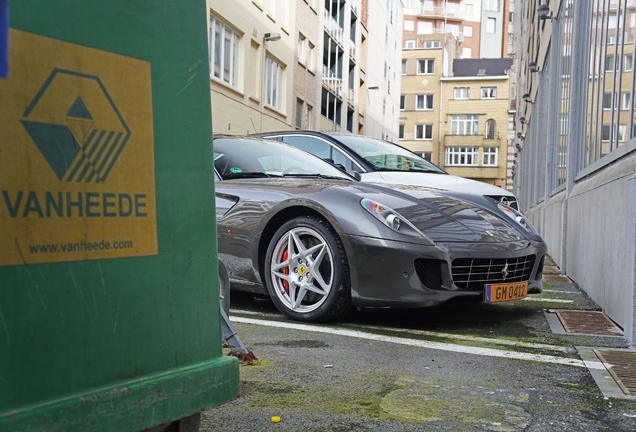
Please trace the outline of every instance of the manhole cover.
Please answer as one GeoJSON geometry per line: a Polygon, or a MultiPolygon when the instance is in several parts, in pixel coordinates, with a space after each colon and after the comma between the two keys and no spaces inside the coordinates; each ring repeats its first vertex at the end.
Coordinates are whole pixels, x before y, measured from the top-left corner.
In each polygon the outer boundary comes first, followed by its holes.
{"type": "Polygon", "coordinates": [[[599,358],[605,365],[607,369],[625,395],[636,395],[636,352],[629,350],[603,349],[596,349],[596,353],[599,358]]]}
{"type": "Polygon", "coordinates": [[[564,328],[566,332],[571,333],[594,335],[619,336],[623,335],[622,330],[602,312],[591,311],[556,310],[555,312],[564,328]]]}

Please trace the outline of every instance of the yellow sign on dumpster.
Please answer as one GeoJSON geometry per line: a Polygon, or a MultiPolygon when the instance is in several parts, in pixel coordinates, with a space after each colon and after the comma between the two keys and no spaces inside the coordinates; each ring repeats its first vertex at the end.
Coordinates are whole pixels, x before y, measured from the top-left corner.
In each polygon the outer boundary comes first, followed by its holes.
{"type": "Polygon", "coordinates": [[[10,78],[0,80],[0,265],[10,265],[154,255],[157,249],[153,124],[150,64],[145,61],[11,29],[10,34],[10,78]]]}

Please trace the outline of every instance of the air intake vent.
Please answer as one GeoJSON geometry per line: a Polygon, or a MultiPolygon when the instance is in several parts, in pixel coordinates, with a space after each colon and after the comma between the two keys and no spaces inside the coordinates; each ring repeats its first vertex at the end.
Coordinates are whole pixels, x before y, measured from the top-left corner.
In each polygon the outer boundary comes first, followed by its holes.
{"type": "Polygon", "coordinates": [[[535,254],[516,258],[478,259],[455,259],[452,263],[452,275],[454,284],[462,290],[479,291],[484,289],[484,285],[488,283],[516,282],[528,280],[530,276],[536,258],[535,254]]]}
{"type": "Polygon", "coordinates": [[[442,261],[429,259],[417,258],[414,263],[416,272],[422,284],[431,289],[440,289],[442,284],[441,269],[441,265],[442,261]]]}

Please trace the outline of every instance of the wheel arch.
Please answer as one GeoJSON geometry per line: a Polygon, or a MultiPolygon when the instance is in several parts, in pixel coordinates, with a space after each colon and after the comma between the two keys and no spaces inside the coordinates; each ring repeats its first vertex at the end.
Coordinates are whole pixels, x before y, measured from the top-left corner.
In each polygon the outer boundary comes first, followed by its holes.
{"type": "Polygon", "coordinates": [[[292,206],[281,210],[269,220],[263,229],[258,244],[256,251],[255,263],[257,264],[258,273],[264,286],[265,281],[264,266],[267,250],[270,242],[279,227],[288,221],[297,217],[308,216],[312,216],[322,220],[329,224],[336,234],[341,239],[340,234],[341,230],[339,225],[317,210],[312,208],[300,206],[292,206]]]}

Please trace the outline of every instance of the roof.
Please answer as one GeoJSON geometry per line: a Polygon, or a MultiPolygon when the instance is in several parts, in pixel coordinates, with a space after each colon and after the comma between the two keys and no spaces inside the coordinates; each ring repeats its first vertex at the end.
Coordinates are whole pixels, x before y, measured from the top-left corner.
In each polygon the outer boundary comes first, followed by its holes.
{"type": "Polygon", "coordinates": [[[453,74],[455,77],[462,76],[468,77],[477,76],[498,76],[507,75],[507,71],[512,67],[513,59],[510,58],[493,58],[489,59],[455,59],[453,62],[453,74]]]}

